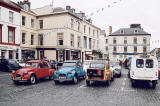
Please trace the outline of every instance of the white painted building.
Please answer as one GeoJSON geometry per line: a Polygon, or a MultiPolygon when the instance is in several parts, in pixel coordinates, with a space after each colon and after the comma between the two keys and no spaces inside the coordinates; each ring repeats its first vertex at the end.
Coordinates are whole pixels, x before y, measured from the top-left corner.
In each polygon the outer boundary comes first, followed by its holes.
{"type": "Polygon", "coordinates": [[[21,55],[20,42],[20,9],[16,4],[9,0],[1,0],[0,3],[0,58],[15,59],[20,60],[21,58],[20,53],[21,55]]]}
{"type": "Polygon", "coordinates": [[[116,31],[109,35],[109,57],[111,60],[122,59],[122,60],[135,55],[140,55],[145,54],[150,52],[150,42],[151,34],[150,34],[146,32],[142,29],[140,24],[131,24],[130,28],[122,28],[116,31]]]}
{"type": "Polygon", "coordinates": [[[103,55],[101,56],[105,59],[107,59],[109,56],[109,48],[108,50],[109,46],[108,40],[109,38],[110,37],[106,36],[106,34],[105,30],[102,30],[100,36],[99,41],[100,39],[99,45],[100,51],[101,51],[103,55]]]}

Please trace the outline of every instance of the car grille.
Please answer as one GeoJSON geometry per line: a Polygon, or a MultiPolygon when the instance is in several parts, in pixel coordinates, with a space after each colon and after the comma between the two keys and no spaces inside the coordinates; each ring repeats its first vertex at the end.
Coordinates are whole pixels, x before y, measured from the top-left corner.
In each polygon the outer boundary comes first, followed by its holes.
{"type": "Polygon", "coordinates": [[[16,77],[21,77],[21,75],[20,74],[16,74],[16,77]]]}
{"type": "Polygon", "coordinates": [[[58,75],[61,77],[66,77],[66,74],[62,74],[58,75]]]}

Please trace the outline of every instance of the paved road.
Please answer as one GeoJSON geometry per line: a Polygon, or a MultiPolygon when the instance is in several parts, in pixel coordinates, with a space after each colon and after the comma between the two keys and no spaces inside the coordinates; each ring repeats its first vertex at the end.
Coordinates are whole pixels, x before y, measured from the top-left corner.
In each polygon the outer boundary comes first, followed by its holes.
{"type": "Polygon", "coordinates": [[[10,79],[10,75],[7,73],[0,73],[0,106],[159,106],[160,104],[160,83],[155,90],[150,88],[151,87],[147,84],[141,85],[140,83],[136,88],[132,88],[129,80],[127,77],[127,70],[123,70],[123,74],[121,78],[116,78],[114,82],[112,82],[110,86],[106,87],[102,85],[95,84],[91,87],[87,87],[84,80],[75,85],[70,83],[66,83],[58,85],[55,85],[53,81],[46,79],[41,80],[38,84],[34,85],[25,84],[19,85],[14,85],[10,79]]]}

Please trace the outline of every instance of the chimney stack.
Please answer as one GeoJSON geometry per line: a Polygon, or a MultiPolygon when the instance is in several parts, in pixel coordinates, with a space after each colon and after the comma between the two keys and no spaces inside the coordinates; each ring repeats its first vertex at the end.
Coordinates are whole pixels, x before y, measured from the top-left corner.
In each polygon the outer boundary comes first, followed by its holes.
{"type": "Polygon", "coordinates": [[[112,26],[109,26],[109,35],[113,34],[112,33],[112,26]]]}
{"type": "Polygon", "coordinates": [[[66,10],[70,10],[71,8],[71,6],[66,6],[66,10]]]}

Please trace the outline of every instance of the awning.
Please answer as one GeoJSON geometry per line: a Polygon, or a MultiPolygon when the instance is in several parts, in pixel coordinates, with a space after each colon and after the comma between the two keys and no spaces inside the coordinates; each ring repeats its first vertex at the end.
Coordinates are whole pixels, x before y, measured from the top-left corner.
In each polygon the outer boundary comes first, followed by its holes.
{"type": "Polygon", "coordinates": [[[98,56],[91,55],[87,55],[90,57],[94,57],[93,58],[98,56]]]}

